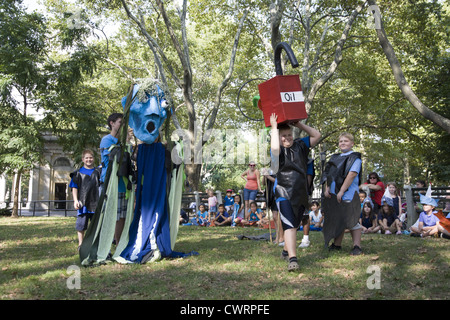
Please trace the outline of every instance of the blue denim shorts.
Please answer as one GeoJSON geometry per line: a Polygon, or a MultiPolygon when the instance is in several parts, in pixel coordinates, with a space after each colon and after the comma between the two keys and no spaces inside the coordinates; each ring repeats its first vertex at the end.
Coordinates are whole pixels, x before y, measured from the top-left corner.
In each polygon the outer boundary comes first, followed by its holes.
{"type": "Polygon", "coordinates": [[[255,200],[256,198],[256,197],[258,190],[253,190],[244,188],[244,201],[247,200],[255,200]]]}

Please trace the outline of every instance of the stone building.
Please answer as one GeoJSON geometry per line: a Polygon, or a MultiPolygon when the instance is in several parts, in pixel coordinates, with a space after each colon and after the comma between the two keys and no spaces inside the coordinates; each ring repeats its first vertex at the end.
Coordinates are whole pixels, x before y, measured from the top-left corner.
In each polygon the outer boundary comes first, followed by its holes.
{"type": "MultiPolygon", "coordinates": [[[[35,166],[29,175],[28,188],[28,194],[27,198],[19,189],[19,200],[22,204],[22,208],[29,209],[45,210],[49,209],[63,209],[67,206],[65,202],[55,202],[55,200],[72,200],[72,194],[69,187],[70,179],[69,174],[75,170],[75,164],[72,159],[72,155],[64,152],[62,148],[57,142],[57,137],[46,131],[43,136],[45,142],[43,158],[45,159],[43,164],[35,166]]],[[[7,206],[12,207],[12,203],[14,196],[14,177],[8,180],[5,174],[0,174],[0,209],[7,206]]],[[[73,205],[69,201],[67,209],[72,209],[73,205]]],[[[25,185],[22,181],[21,186],[25,185]]]]}

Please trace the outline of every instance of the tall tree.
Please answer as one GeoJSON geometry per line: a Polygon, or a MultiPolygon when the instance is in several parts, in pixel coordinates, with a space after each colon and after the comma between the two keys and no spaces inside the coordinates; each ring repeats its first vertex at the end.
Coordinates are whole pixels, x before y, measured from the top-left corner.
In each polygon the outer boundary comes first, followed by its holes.
{"type": "MultiPolygon", "coordinates": [[[[158,69],[158,77],[167,87],[171,87],[167,75],[169,72],[170,78],[181,91],[184,105],[188,118],[188,129],[184,138],[185,144],[189,145],[190,156],[187,157],[186,169],[187,181],[194,189],[198,189],[201,166],[197,159],[200,150],[205,141],[197,133],[199,123],[196,112],[196,102],[194,91],[194,75],[192,66],[187,24],[187,0],[183,1],[181,6],[168,7],[166,3],[156,0],[151,10],[157,13],[163,21],[169,40],[170,46],[175,52],[177,59],[169,58],[164,51],[164,47],[168,44],[162,42],[155,30],[146,25],[146,18],[139,7],[133,7],[129,1],[121,0],[124,9],[130,19],[134,22],[149,46],[154,56],[155,63],[158,69]]],[[[213,128],[221,102],[221,98],[224,90],[228,85],[232,75],[240,37],[248,11],[245,10],[237,23],[234,41],[231,46],[228,70],[224,74],[222,80],[217,87],[214,102],[207,122],[206,131],[213,128]]],[[[177,129],[183,130],[178,120],[174,107],[172,94],[168,91],[168,100],[172,110],[172,118],[177,129]]]]}
{"type": "Polygon", "coordinates": [[[2,128],[0,138],[0,171],[14,172],[16,177],[14,183],[15,187],[12,216],[18,217],[18,201],[20,181],[23,172],[32,168],[35,162],[40,159],[42,144],[38,127],[34,119],[27,115],[29,108],[35,101],[35,91],[42,88],[45,84],[41,71],[41,67],[45,56],[46,34],[46,24],[42,15],[35,13],[26,13],[21,1],[3,0],[0,3],[0,76],[2,80],[1,96],[2,112],[2,128]]]}

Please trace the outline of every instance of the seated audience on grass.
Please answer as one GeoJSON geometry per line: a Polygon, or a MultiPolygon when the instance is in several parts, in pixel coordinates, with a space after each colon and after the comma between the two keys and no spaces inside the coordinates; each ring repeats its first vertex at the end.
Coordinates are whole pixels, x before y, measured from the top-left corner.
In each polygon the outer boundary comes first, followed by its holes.
{"type": "Polygon", "coordinates": [[[256,226],[262,227],[263,225],[268,223],[268,222],[267,218],[263,217],[262,210],[258,208],[256,202],[254,202],[254,201],[250,203],[249,218],[247,224],[251,226],[255,225],[256,226]]]}
{"type": "Polygon", "coordinates": [[[242,202],[241,196],[237,193],[234,197],[233,212],[231,218],[231,226],[234,227],[237,225],[240,225],[242,220],[243,220],[245,215],[244,206],[242,202]]]}
{"type": "Polygon", "coordinates": [[[361,212],[363,209],[364,201],[367,197],[367,193],[365,191],[361,190],[359,191],[359,195],[361,206],[361,212]]]}
{"type": "Polygon", "coordinates": [[[197,213],[197,221],[200,226],[209,226],[210,224],[210,217],[208,212],[207,212],[204,204],[200,204],[199,206],[199,210],[197,213]]]}
{"type": "Polygon", "coordinates": [[[385,188],[383,183],[380,179],[377,173],[373,172],[369,174],[368,179],[365,183],[359,186],[359,189],[363,189],[361,190],[367,189],[371,193],[368,195],[372,200],[374,204],[374,210],[377,211],[380,209],[381,205],[381,200],[385,192],[385,188]]]}
{"type": "Polygon", "coordinates": [[[362,227],[362,233],[365,234],[372,233],[376,233],[381,229],[377,222],[377,216],[372,207],[371,201],[367,200],[368,201],[365,201],[363,205],[363,209],[361,213],[360,224],[362,227]]]}
{"type": "Polygon", "coordinates": [[[439,218],[434,214],[438,212],[434,210],[438,206],[437,200],[431,197],[431,187],[429,187],[426,195],[420,194],[420,202],[423,207],[423,211],[420,213],[417,226],[411,226],[412,236],[428,237],[429,236],[438,235],[439,218]]]}
{"type": "Polygon", "coordinates": [[[212,219],[211,224],[211,225],[218,226],[228,225],[231,224],[231,218],[228,214],[228,213],[225,209],[225,205],[223,204],[219,204],[218,209],[218,211],[215,217],[212,219]]]}
{"type": "Polygon", "coordinates": [[[234,199],[232,195],[233,190],[232,189],[228,189],[226,192],[226,196],[224,198],[224,204],[226,212],[230,214],[232,212],[234,201],[234,199]]]}
{"type": "Polygon", "coordinates": [[[446,215],[441,211],[438,213],[439,223],[437,224],[438,230],[441,234],[440,236],[443,238],[448,239],[450,239],[450,213],[449,213],[446,215]]]}
{"type": "Polygon", "coordinates": [[[398,189],[395,183],[393,182],[388,182],[386,186],[387,191],[388,189],[389,194],[393,201],[393,203],[394,211],[399,218],[401,218],[400,217],[402,213],[402,204],[398,189]]]}
{"type": "Polygon", "coordinates": [[[185,224],[189,222],[189,218],[187,213],[182,209],[180,211],[180,215],[179,224],[185,224]]]}
{"type": "Polygon", "coordinates": [[[378,222],[381,229],[382,233],[387,234],[393,234],[391,233],[401,234],[401,223],[398,218],[394,210],[393,203],[393,199],[389,195],[388,191],[386,190],[381,202],[382,205],[378,217],[378,222]]]}
{"type": "Polygon", "coordinates": [[[323,222],[324,218],[322,214],[321,215],[320,205],[318,201],[313,201],[311,204],[311,211],[309,212],[310,226],[310,230],[315,231],[321,231],[323,227],[323,222]]]}

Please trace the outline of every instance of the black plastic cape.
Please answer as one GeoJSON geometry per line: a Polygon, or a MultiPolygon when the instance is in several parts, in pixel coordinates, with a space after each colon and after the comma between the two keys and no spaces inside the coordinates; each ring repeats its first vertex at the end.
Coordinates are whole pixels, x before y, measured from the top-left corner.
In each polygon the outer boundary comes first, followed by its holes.
{"type": "Polygon", "coordinates": [[[95,212],[95,211],[99,197],[99,193],[98,191],[101,172],[97,166],[90,176],[82,173],[78,170],[71,173],[70,176],[75,184],[79,185],[78,192],[78,199],[87,210],[91,212],[95,212]]]}
{"type": "MultiPolygon", "coordinates": [[[[335,238],[342,234],[347,229],[351,229],[358,223],[361,209],[358,193],[356,191],[351,202],[342,201],[339,203],[335,194],[331,194],[331,198],[324,197],[322,200],[322,212],[324,216],[324,224],[322,232],[324,236],[325,246],[328,246],[330,240],[335,238]]],[[[332,155],[325,168],[321,181],[322,185],[324,182],[329,187],[334,180],[336,184],[336,190],[340,190],[341,187],[353,164],[356,159],[361,159],[361,154],[353,151],[351,154],[344,156],[337,154],[332,155]]],[[[361,181],[361,171],[359,174],[359,181],[361,181]]]]}
{"type": "Polygon", "coordinates": [[[298,213],[302,205],[306,208],[308,208],[308,196],[307,173],[307,168],[309,148],[306,145],[301,139],[296,139],[290,148],[285,148],[280,145],[279,167],[276,175],[277,179],[277,184],[275,188],[275,198],[279,198],[282,197],[290,201],[294,213],[298,213]]]}

